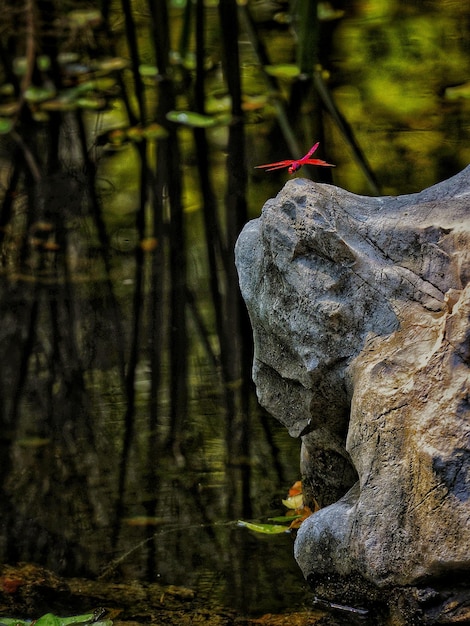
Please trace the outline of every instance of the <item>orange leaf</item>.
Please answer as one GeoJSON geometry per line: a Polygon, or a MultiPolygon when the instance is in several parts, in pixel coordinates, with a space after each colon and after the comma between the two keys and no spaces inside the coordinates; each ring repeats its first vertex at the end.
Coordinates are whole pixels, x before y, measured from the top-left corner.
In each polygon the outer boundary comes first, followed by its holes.
{"type": "Polygon", "coordinates": [[[302,522],[313,513],[309,507],[305,506],[301,509],[297,509],[297,514],[301,514],[303,516],[301,517],[296,519],[290,524],[289,528],[291,529],[295,529],[299,528],[302,522]]]}
{"type": "Polygon", "coordinates": [[[300,480],[295,482],[289,490],[288,494],[289,496],[290,497],[302,494],[302,483],[300,480]]]}

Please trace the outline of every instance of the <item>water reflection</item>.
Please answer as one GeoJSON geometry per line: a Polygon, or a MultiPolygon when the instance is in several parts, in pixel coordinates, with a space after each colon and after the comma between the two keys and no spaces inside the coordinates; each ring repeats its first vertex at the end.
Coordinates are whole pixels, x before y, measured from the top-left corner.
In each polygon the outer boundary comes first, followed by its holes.
{"type": "MultiPolygon", "coordinates": [[[[31,282],[2,280],[4,310],[3,341],[10,343],[2,381],[3,417],[10,427],[4,430],[2,461],[2,558],[4,562],[29,561],[39,563],[61,574],[98,576],[105,580],[130,579],[152,580],[191,587],[221,604],[228,602],[243,609],[276,608],[286,602],[285,583],[289,578],[302,594],[301,576],[292,560],[292,538],[288,536],[263,543],[236,525],[236,517],[229,517],[228,482],[236,482],[240,467],[226,465],[224,400],[210,382],[215,373],[206,355],[195,353],[191,361],[192,381],[191,399],[181,444],[184,466],[179,466],[171,450],[158,446],[158,455],[148,464],[148,405],[151,371],[147,362],[140,361],[135,381],[136,400],[135,437],[128,458],[127,480],[120,518],[115,520],[119,465],[124,430],[122,418],[126,405],[108,301],[97,294],[106,288],[95,281],[73,281],[69,284],[40,280],[31,282]],[[24,328],[30,329],[31,338],[25,337],[24,328]]],[[[289,440],[284,431],[254,408],[251,437],[255,444],[249,460],[252,476],[250,497],[257,517],[278,514],[286,485],[297,477],[298,444],[289,440]]],[[[157,441],[166,441],[169,425],[168,405],[162,396],[157,441]]]]}
{"type": "MultiPolygon", "coordinates": [[[[107,110],[40,110],[37,102],[22,121],[20,142],[5,138],[1,146],[1,205],[0,347],[2,356],[0,453],[1,507],[0,558],[5,562],[34,561],[64,575],[153,580],[193,587],[219,602],[258,612],[276,610],[302,601],[306,589],[292,557],[292,537],[285,535],[262,540],[235,526],[237,517],[263,518],[280,513],[280,501],[289,485],[298,479],[298,444],[258,408],[249,381],[251,332],[238,295],[232,260],[233,241],[247,212],[230,210],[238,181],[226,188],[226,150],[233,165],[228,175],[248,170],[248,213],[256,216],[265,200],[279,191],[284,178],[251,171],[251,165],[302,155],[319,135],[336,165],[334,182],[358,193],[372,192],[335,119],[317,108],[318,96],[296,102],[295,80],[283,74],[274,87],[262,70],[261,53],[246,29],[240,39],[247,155],[234,151],[228,139],[233,125],[210,128],[206,135],[186,127],[169,129],[170,136],[137,136],[146,120],[137,120],[127,90],[132,90],[132,71],[106,77],[107,110]],[[297,155],[285,154],[290,146],[278,128],[283,111],[301,145],[297,155]],[[123,123],[130,134],[121,142],[115,128],[123,123]]],[[[466,89],[447,93],[448,86],[466,84],[466,29],[470,9],[463,3],[375,2],[345,2],[324,20],[321,33],[321,76],[364,152],[384,194],[414,191],[459,171],[468,161],[469,109],[466,89]]],[[[194,84],[193,67],[177,64],[164,76],[144,78],[147,109],[188,107],[194,84]]],[[[298,23],[268,21],[260,2],[255,26],[271,65],[292,64],[296,53],[298,23]]],[[[206,25],[207,107],[231,107],[220,59],[221,34],[215,7],[208,7],[206,25]]],[[[129,56],[120,18],[112,39],[85,18],[70,35],[82,34],[87,55],[129,56]]],[[[147,60],[161,39],[146,35],[140,53],[147,60]]],[[[179,10],[171,14],[171,30],[185,30],[185,15],[179,10]]],[[[47,75],[50,81],[80,81],[64,67],[62,76],[47,75]]]]}

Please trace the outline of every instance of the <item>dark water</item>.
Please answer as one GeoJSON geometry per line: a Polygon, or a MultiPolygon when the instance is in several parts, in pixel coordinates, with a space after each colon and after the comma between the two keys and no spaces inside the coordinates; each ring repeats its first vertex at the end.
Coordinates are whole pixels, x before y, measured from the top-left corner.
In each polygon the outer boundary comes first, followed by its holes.
{"type": "MultiPolygon", "coordinates": [[[[309,594],[292,556],[293,535],[257,536],[235,524],[244,515],[263,521],[284,511],[280,501],[299,476],[298,463],[299,446],[250,399],[248,456],[227,464],[227,424],[220,379],[198,334],[196,320],[189,315],[189,400],[187,414],[180,416],[177,446],[164,445],[172,428],[168,393],[168,354],[163,355],[163,390],[158,397],[158,423],[152,423],[152,367],[145,349],[139,354],[134,385],[135,398],[134,435],[128,449],[125,486],[119,498],[119,472],[123,459],[127,399],[120,363],[121,341],[129,342],[135,282],[135,207],[138,202],[138,164],[130,147],[99,165],[104,218],[110,235],[109,268],[98,253],[96,226],[74,206],[84,189],[80,178],[49,180],[49,202],[66,200],[67,260],[57,258],[52,245],[29,259],[36,278],[16,272],[15,256],[22,254],[13,229],[26,219],[22,205],[4,243],[0,311],[2,430],[0,470],[2,478],[0,556],[3,562],[33,561],[65,576],[80,575],[124,580],[137,578],[190,587],[220,603],[251,613],[273,612],[309,602],[309,594]],[[109,279],[113,286],[119,312],[109,290],[109,279]]],[[[338,2],[338,13],[324,30],[331,92],[356,137],[383,194],[411,193],[457,172],[470,161],[469,42],[470,8],[462,2],[372,2],[338,2]]],[[[183,128],[181,134],[189,256],[188,271],[190,286],[199,296],[208,298],[208,279],[202,239],[202,222],[191,137],[183,128]]],[[[332,182],[358,193],[373,193],[362,169],[332,117],[325,116],[324,141],[336,166],[332,182]]],[[[247,125],[248,167],[279,158],[270,140],[273,119],[266,116],[247,125]]],[[[250,215],[257,216],[264,201],[278,191],[285,177],[256,172],[250,176],[248,194],[250,215]]],[[[266,24],[264,29],[274,63],[292,62],[296,31],[266,24]]],[[[223,196],[226,127],[211,130],[211,154],[218,195],[223,196]]],[[[260,87],[249,43],[242,37],[243,76],[248,90],[260,87]]],[[[216,48],[216,27],[209,23],[209,51],[216,48]]],[[[48,242],[48,226],[37,225],[37,236],[48,242]]],[[[104,116],[89,121],[104,126],[114,121],[104,116]]],[[[210,327],[212,316],[208,303],[202,309],[210,327]]],[[[180,27],[180,13],[173,13],[174,27],[180,27]]],[[[312,113],[302,112],[307,128],[312,113]]],[[[143,346],[150,340],[144,329],[143,346]]],[[[217,342],[213,330],[208,342],[217,342]]]]}

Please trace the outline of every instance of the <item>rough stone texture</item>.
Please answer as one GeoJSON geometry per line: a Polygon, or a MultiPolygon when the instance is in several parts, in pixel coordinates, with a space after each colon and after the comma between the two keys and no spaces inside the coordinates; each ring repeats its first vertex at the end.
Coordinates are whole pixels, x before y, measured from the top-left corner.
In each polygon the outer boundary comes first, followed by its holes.
{"type": "Polygon", "coordinates": [[[252,321],[255,346],[253,374],[261,404],[286,426],[292,436],[302,436],[302,471],[308,494],[325,507],[302,523],[295,543],[295,556],[306,577],[329,575],[359,576],[377,586],[412,585],[452,573],[460,580],[470,569],[470,395],[470,166],[458,175],[418,194],[375,198],[358,196],[338,188],[301,179],[290,180],[276,197],[265,204],[261,217],[247,224],[237,241],[236,258],[242,292],[252,321]]]}

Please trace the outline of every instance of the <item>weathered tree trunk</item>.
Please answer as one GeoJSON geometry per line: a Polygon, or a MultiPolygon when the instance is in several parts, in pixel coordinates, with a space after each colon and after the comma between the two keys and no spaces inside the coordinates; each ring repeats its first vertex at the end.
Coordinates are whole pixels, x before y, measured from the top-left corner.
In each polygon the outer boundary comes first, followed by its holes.
{"type": "Polygon", "coordinates": [[[293,435],[302,437],[302,471],[307,494],[324,506],[301,525],[295,544],[295,556],[303,572],[317,592],[336,602],[348,588],[349,599],[358,603],[390,597],[406,597],[407,610],[396,623],[457,623],[470,618],[468,578],[470,573],[470,369],[470,166],[456,176],[418,194],[395,197],[365,197],[298,178],[287,183],[277,197],[267,202],[260,218],[246,225],[237,243],[237,263],[241,287],[252,321],[255,344],[253,373],[260,401],[293,435]]]}

